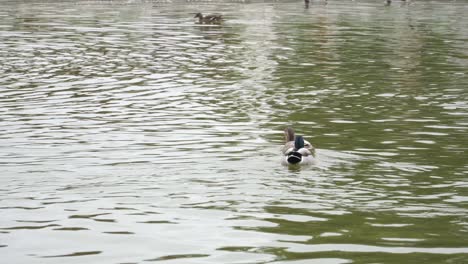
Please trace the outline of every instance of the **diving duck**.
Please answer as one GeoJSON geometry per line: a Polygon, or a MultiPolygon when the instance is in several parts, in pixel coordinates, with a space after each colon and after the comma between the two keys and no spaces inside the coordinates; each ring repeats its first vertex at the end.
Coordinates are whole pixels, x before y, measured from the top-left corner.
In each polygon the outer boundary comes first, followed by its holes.
{"type": "Polygon", "coordinates": [[[287,166],[288,165],[310,165],[315,164],[315,149],[310,143],[302,137],[304,136],[296,135],[292,128],[286,128],[284,132],[285,136],[285,140],[286,142],[281,151],[283,155],[282,160],[282,164],[287,166]]]}
{"type": "Polygon", "coordinates": [[[198,18],[200,24],[214,24],[219,23],[223,20],[222,15],[209,15],[203,16],[203,14],[201,13],[197,13],[195,16],[195,18],[198,18]]]}

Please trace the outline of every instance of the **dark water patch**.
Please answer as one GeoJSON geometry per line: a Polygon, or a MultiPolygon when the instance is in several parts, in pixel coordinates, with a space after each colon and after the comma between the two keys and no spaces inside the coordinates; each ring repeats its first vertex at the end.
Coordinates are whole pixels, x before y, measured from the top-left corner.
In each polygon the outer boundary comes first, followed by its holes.
{"type": "Polygon", "coordinates": [[[42,256],[42,258],[53,258],[70,257],[77,257],[93,255],[97,255],[102,253],[102,251],[83,251],[81,252],[76,252],[68,254],[58,255],[42,256]]]}
{"type": "Polygon", "coordinates": [[[1,227],[0,229],[5,230],[29,230],[40,229],[44,229],[50,227],[59,226],[61,225],[55,224],[50,224],[52,225],[36,226],[24,226],[6,227],[1,227]]]}
{"type": "Polygon", "coordinates": [[[95,199],[84,199],[82,200],[71,200],[65,201],[49,202],[43,202],[40,204],[46,205],[59,204],[63,204],[76,203],[87,202],[97,200],[95,199]]]}
{"type": "Polygon", "coordinates": [[[35,210],[45,208],[43,207],[34,207],[18,206],[13,206],[9,207],[0,207],[0,209],[15,209],[30,210],[35,210]]]}
{"type": "Polygon", "coordinates": [[[109,234],[124,235],[131,235],[135,234],[135,233],[127,231],[109,231],[107,232],[102,232],[105,234],[109,234]]]}
{"type": "Polygon", "coordinates": [[[60,228],[56,228],[52,230],[61,231],[76,231],[89,230],[88,228],[78,227],[64,227],[60,228]]]}
{"type": "Polygon", "coordinates": [[[115,219],[93,219],[94,221],[99,222],[105,222],[110,223],[117,222],[117,220],[115,219]]]}
{"type": "Polygon", "coordinates": [[[230,247],[225,247],[219,248],[216,250],[221,250],[235,252],[241,252],[252,251],[256,248],[252,247],[241,247],[237,246],[237,247],[232,246],[230,247]]]}
{"type": "Polygon", "coordinates": [[[16,220],[16,222],[27,223],[47,223],[59,221],[57,220],[16,220]]]}
{"type": "Polygon", "coordinates": [[[123,211],[128,210],[138,210],[134,208],[124,207],[114,207],[112,208],[97,208],[100,210],[125,210],[123,211]]]}
{"type": "Polygon", "coordinates": [[[150,220],[148,221],[139,222],[137,223],[150,224],[178,224],[175,222],[164,220],[150,220]]]}
{"type": "Polygon", "coordinates": [[[149,211],[145,211],[142,213],[149,214],[162,214],[159,212],[149,211]]]}
{"type": "Polygon", "coordinates": [[[86,214],[80,215],[71,215],[67,217],[71,219],[77,218],[82,219],[82,218],[85,219],[92,219],[92,218],[104,215],[108,215],[112,213],[98,213],[96,214],[92,214],[84,215],[86,214]]]}
{"type": "Polygon", "coordinates": [[[104,195],[103,198],[139,198],[139,196],[125,195],[104,195]]]}
{"type": "Polygon", "coordinates": [[[179,255],[169,255],[156,258],[152,259],[144,260],[145,261],[151,262],[152,261],[163,261],[179,259],[194,258],[201,258],[210,256],[211,255],[201,254],[181,254],[179,255]]]}
{"type": "Polygon", "coordinates": [[[464,254],[456,254],[450,255],[438,254],[416,253],[405,253],[399,254],[367,252],[354,253],[337,251],[335,252],[327,252],[305,253],[299,253],[283,252],[290,258],[298,261],[302,260],[306,263],[314,263],[313,261],[320,263],[329,263],[324,261],[328,259],[334,259],[338,262],[330,262],[333,263],[339,263],[368,262],[379,262],[383,261],[387,263],[397,264],[399,260],[403,257],[409,262],[416,261],[423,259],[429,261],[436,261],[433,263],[456,263],[463,260],[468,255],[464,254]]]}

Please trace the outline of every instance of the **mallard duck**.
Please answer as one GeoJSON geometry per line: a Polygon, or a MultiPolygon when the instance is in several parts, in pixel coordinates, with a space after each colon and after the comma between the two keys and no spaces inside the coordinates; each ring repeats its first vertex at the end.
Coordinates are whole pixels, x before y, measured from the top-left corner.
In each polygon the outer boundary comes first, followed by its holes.
{"type": "Polygon", "coordinates": [[[197,13],[194,17],[199,19],[199,23],[204,24],[214,24],[219,23],[223,20],[222,15],[211,15],[203,16],[202,13],[197,13]]]}
{"type": "Polygon", "coordinates": [[[282,160],[282,165],[311,165],[315,163],[315,149],[310,143],[302,137],[304,136],[296,135],[292,128],[286,128],[284,132],[285,136],[285,140],[286,142],[281,151],[283,155],[282,160]]]}

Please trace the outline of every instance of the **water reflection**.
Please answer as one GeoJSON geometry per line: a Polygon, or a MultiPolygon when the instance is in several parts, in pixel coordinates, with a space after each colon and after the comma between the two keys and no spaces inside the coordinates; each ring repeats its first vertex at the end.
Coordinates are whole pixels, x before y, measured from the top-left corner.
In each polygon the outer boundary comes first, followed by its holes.
{"type": "Polygon", "coordinates": [[[0,191],[0,250],[5,258],[16,263],[93,262],[133,263],[147,261],[187,263],[346,263],[367,261],[393,263],[429,261],[433,263],[461,262],[467,257],[466,147],[468,129],[466,83],[466,9],[463,3],[423,2],[390,6],[368,1],[341,2],[311,1],[308,10],[299,2],[254,2],[74,1],[26,3],[6,0],[0,4],[0,54],[3,58],[0,69],[0,132],[2,177],[0,191]],[[279,165],[283,127],[290,125],[316,145],[319,163],[315,167],[290,170],[279,165]],[[222,13],[226,21],[218,25],[197,25],[192,13],[222,13]]]}

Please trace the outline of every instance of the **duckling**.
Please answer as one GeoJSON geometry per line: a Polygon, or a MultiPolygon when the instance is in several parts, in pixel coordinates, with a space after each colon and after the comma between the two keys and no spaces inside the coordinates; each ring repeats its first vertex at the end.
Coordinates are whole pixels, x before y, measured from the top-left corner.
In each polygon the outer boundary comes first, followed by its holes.
{"type": "Polygon", "coordinates": [[[292,128],[286,128],[284,132],[286,142],[281,151],[283,155],[282,160],[282,164],[286,166],[289,165],[310,165],[315,164],[315,149],[310,143],[302,137],[304,136],[296,135],[292,128]]]}
{"type": "Polygon", "coordinates": [[[202,13],[197,13],[195,16],[195,18],[198,18],[200,24],[214,24],[219,23],[223,20],[222,15],[211,15],[203,16],[202,13]]]}

